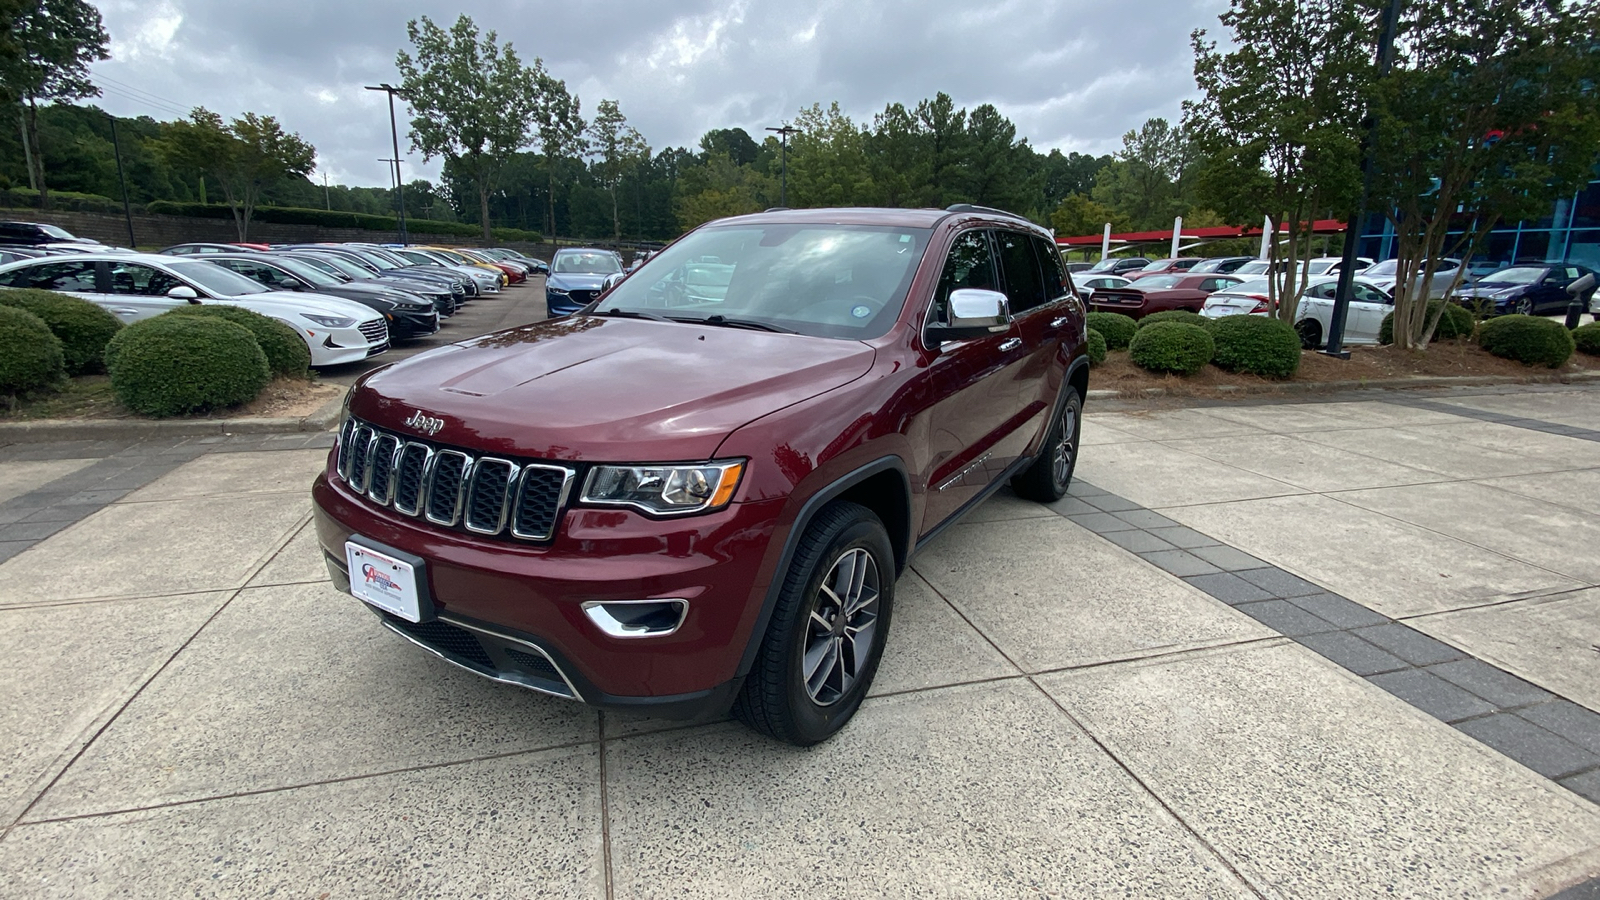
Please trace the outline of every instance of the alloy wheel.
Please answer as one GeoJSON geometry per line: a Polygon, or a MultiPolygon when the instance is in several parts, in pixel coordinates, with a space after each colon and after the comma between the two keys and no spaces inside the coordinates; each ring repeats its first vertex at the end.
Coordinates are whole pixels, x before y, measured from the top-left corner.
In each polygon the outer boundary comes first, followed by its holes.
{"type": "Polygon", "coordinates": [[[876,560],[867,550],[857,547],[845,551],[837,558],[817,589],[808,618],[808,632],[802,659],[802,673],[808,695],[819,707],[832,705],[848,694],[870,662],[879,614],[880,578],[876,560]]]}
{"type": "Polygon", "coordinates": [[[1074,406],[1069,404],[1063,412],[1059,439],[1053,452],[1053,466],[1052,473],[1057,485],[1065,485],[1072,474],[1075,449],[1074,443],[1076,435],[1077,419],[1074,406]]]}

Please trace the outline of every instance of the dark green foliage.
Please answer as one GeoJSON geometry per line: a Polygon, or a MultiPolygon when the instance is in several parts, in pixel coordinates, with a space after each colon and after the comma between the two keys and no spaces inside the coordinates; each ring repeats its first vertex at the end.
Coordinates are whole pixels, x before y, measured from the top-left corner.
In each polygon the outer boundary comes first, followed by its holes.
{"type": "Polygon", "coordinates": [[[0,290],[0,305],[24,309],[40,317],[62,343],[67,374],[74,375],[103,371],[103,353],[107,343],[122,327],[121,321],[104,309],[85,300],[49,291],[28,289],[0,290]]]}
{"type": "Polygon", "coordinates": [[[1207,330],[1196,325],[1170,321],[1158,323],[1138,330],[1129,347],[1131,359],[1138,367],[1157,372],[1168,372],[1184,375],[1192,374],[1206,365],[1212,358],[1215,348],[1213,340],[1207,330]]]}
{"type": "Polygon", "coordinates": [[[1137,322],[1130,317],[1117,313],[1091,312],[1086,315],[1087,326],[1092,330],[1099,331],[1105,340],[1108,350],[1118,350],[1127,349],[1138,328],[1137,322]]]}
{"type": "Polygon", "coordinates": [[[1518,361],[1530,366],[1537,365],[1558,368],[1571,357],[1575,349],[1574,335],[1566,329],[1562,323],[1536,316],[1508,315],[1488,320],[1479,329],[1479,344],[1494,355],[1518,361]]]}
{"type": "Polygon", "coordinates": [[[254,399],[272,378],[265,355],[249,330],[230,321],[196,316],[175,316],[168,314],[137,322],[113,337],[107,352],[112,387],[121,404],[137,414],[159,417],[201,412],[239,405],[254,399]]]}
{"type": "Polygon", "coordinates": [[[1575,329],[1572,333],[1577,351],[1590,355],[1600,356],[1600,322],[1592,322],[1575,329]]]}
{"type": "Polygon", "coordinates": [[[1150,324],[1167,321],[1175,321],[1207,328],[1210,320],[1190,310],[1165,310],[1148,315],[1137,321],[1137,327],[1142,328],[1150,324]]]}
{"type": "Polygon", "coordinates": [[[162,316],[196,316],[218,318],[240,325],[253,335],[266,357],[270,370],[275,377],[307,378],[311,357],[306,342],[290,327],[277,320],[240,307],[215,304],[185,306],[167,312],[162,316]]]}
{"type": "Polygon", "coordinates": [[[64,376],[63,345],[41,318],[26,310],[0,305],[0,396],[17,395],[47,387],[61,380],[64,376]]]}
{"type": "MultiPolygon", "coordinates": [[[[1444,308],[1434,335],[1435,340],[1445,340],[1463,337],[1469,337],[1473,334],[1476,323],[1472,313],[1460,305],[1439,300],[1429,302],[1428,316],[1433,317],[1442,304],[1444,308]]],[[[1393,344],[1393,326],[1394,312],[1389,312],[1380,324],[1379,343],[1386,345],[1393,344]]]]}
{"type": "Polygon", "coordinates": [[[1213,362],[1223,369],[1244,374],[1253,374],[1274,378],[1288,378],[1297,371],[1301,358],[1301,340],[1294,327],[1279,319],[1249,315],[1234,315],[1215,320],[1210,330],[1215,346],[1213,362]]]}
{"type": "Polygon", "coordinates": [[[1094,329],[1087,329],[1086,348],[1091,366],[1097,366],[1103,363],[1107,354],[1107,345],[1104,336],[1098,331],[1094,329]]]}

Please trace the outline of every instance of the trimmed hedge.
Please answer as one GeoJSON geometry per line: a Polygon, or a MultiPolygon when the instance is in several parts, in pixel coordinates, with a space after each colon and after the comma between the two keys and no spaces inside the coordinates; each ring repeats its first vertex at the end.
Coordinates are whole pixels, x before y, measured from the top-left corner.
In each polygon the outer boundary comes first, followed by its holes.
{"type": "Polygon", "coordinates": [[[74,297],[50,291],[31,289],[0,290],[0,305],[27,310],[42,319],[62,344],[66,373],[72,375],[104,371],[103,353],[108,342],[124,326],[115,316],[96,304],[74,297]]]}
{"type": "Polygon", "coordinates": [[[1572,333],[1575,343],[1576,350],[1585,354],[1600,356],[1600,322],[1592,322],[1575,329],[1572,333]]]}
{"type": "MultiPolygon", "coordinates": [[[[294,225],[303,225],[385,232],[392,232],[398,229],[397,219],[392,216],[307,208],[262,206],[254,210],[252,221],[294,225]]],[[[166,201],[155,201],[145,205],[148,214],[232,220],[233,214],[229,205],[166,201]]],[[[481,236],[481,227],[470,223],[436,221],[408,218],[408,228],[421,234],[457,235],[471,237],[481,236]]],[[[491,233],[497,239],[510,242],[542,243],[543,237],[540,232],[509,228],[492,228],[491,233]]]]}
{"type": "MultiPolygon", "coordinates": [[[[102,195],[65,191],[51,190],[49,194],[52,208],[57,211],[67,211],[90,212],[123,215],[123,207],[121,201],[102,195]]],[[[38,209],[40,205],[40,196],[38,190],[22,187],[12,187],[0,191],[0,206],[38,209]]]]}
{"type": "Polygon", "coordinates": [[[0,306],[0,396],[19,395],[50,386],[60,381],[65,375],[62,343],[40,317],[26,310],[8,306],[0,306]]]}
{"type": "Polygon", "coordinates": [[[1086,347],[1089,360],[1091,366],[1098,366],[1104,363],[1107,353],[1107,345],[1104,336],[1098,331],[1094,329],[1088,329],[1086,333],[1086,347]]]}
{"type": "Polygon", "coordinates": [[[1211,320],[1192,311],[1180,309],[1176,310],[1166,310],[1150,314],[1138,320],[1135,326],[1142,328],[1150,324],[1168,321],[1174,321],[1198,326],[1204,328],[1208,327],[1211,320]]]}
{"type": "Polygon", "coordinates": [[[1129,346],[1131,360],[1137,365],[1148,370],[1186,375],[1193,374],[1210,362],[1215,350],[1213,339],[1206,329],[1196,325],[1170,321],[1157,323],[1138,330],[1129,346]]]}
{"type": "Polygon", "coordinates": [[[216,304],[182,306],[169,311],[162,316],[195,316],[221,319],[241,326],[251,333],[264,353],[272,375],[280,377],[307,378],[311,359],[310,351],[305,341],[289,326],[277,320],[241,307],[216,304]]]}
{"type": "MultiPolygon", "coordinates": [[[[1442,304],[1445,310],[1440,319],[1434,335],[1434,339],[1443,340],[1465,337],[1469,337],[1473,334],[1476,322],[1471,312],[1461,305],[1440,300],[1433,300],[1428,303],[1428,316],[1431,317],[1442,304]]],[[[1393,331],[1394,312],[1390,311],[1381,322],[1379,333],[1379,343],[1385,345],[1394,344],[1393,331]]]]}
{"type": "Polygon", "coordinates": [[[1487,320],[1479,329],[1479,344],[1494,355],[1518,361],[1530,366],[1537,365],[1553,368],[1559,367],[1571,357],[1576,348],[1573,334],[1566,329],[1562,323],[1536,316],[1516,315],[1506,315],[1487,320]]]}
{"type": "Polygon", "coordinates": [[[1224,370],[1273,378],[1289,378],[1296,372],[1301,360],[1302,345],[1299,334],[1294,327],[1279,319],[1262,316],[1235,315],[1220,318],[1213,322],[1210,333],[1216,347],[1212,361],[1224,370]]]}
{"type": "Polygon", "coordinates": [[[1123,314],[1102,312],[1089,312],[1086,317],[1087,327],[1100,332],[1106,342],[1108,350],[1120,350],[1128,348],[1138,328],[1135,320],[1123,314]]]}
{"type": "Polygon", "coordinates": [[[254,399],[272,378],[266,356],[249,330],[230,321],[208,317],[163,315],[131,324],[112,339],[108,351],[111,385],[118,399],[127,409],[142,415],[161,417],[206,411],[239,405],[254,399]]]}

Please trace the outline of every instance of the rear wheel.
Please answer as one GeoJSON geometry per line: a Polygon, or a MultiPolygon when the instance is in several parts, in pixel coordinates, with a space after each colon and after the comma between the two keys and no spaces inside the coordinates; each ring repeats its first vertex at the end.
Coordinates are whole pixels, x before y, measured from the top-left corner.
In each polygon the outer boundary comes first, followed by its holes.
{"type": "Polygon", "coordinates": [[[757,731],[800,747],[822,742],[843,727],[858,709],[874,677],[889,628],[896,574],[893,551],[881,520],[868,508],[843,501],[828,505],[807,526],[787,571],[778,601],[753,666],[734,705],[734,715],[757,731]]]}
{"type": "Polygon", "coordinates": [[[1299,335],[1303,349],[1315,350],[1322,344],[1322,328],[1319,322],[1312,319],[1304,319],[1296,324],[1296,330],[1299,335]]]}
{"type": "Polygon", "coordinates": [[[1082,407],[1082,397],[1075,388],[1067,387],[1068,396],[1046,436],[1038,456],[1030,466],[1012,479],[1011,485],[1015,493],[1022,498],[1045,503],[1054,502],[1064,496],[1070,484],[1078,452],[1082,407]]]}

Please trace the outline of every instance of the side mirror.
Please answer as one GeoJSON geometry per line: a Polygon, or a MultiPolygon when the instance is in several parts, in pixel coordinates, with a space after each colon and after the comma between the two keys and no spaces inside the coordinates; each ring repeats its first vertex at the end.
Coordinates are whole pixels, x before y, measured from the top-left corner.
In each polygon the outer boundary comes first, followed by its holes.
{"type": "Polygon", "coordinates": [[[924,342],[932,349],[937,350],[946,341],[964,340],[1007,331],[1010,323],[1008,300],[1002,292],[981,289],[966,288],[952,291],[948,299],[950,320],[948,324],[935,324],[928,327],[924,342]]]}
{"type": "Polygon", "coordinates": [[[166,295],[171,298],[185,300],[193,304],[198,305],[200,301],[198,293],[191,287],[184,285],[181,285],[170,288],[166,295]]]}
{"type": "Polygon", "coordinates": [[[602,293],[610,291],[616,285],[626,278],[626,273],[618,272],[607,276],[602,285],[602,293]]]}

